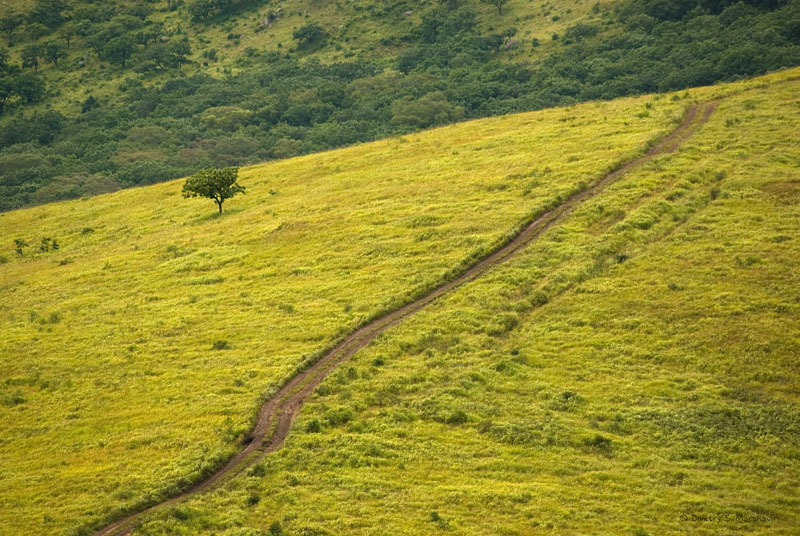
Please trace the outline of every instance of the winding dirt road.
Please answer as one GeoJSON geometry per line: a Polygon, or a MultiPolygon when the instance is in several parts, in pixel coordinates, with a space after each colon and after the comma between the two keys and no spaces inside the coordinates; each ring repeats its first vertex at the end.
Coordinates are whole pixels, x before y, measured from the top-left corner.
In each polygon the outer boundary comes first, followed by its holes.
{"type": "Polygon", "coordinates": [[[277,450],[284,442],[296,417],[306,399],[328,374],[345,360],[366,346],[382,332],[425,307],[440,297],[465,283],[481,276],[494,267],[510,258],[571,212],[578,204],[599,194],[607,185],[660,154],[674,152],[701,126],[709,119],[716,107],[716,101],[700,105],[692,105],[681,124],[645,154],[629,161],[588,188],[574,195],[557,207],[541,215],[527,226],[512,240],[472,266],[456,278],[436,288],[426,295],[366,324],[337,345],[314,364],[294,377],[261,406],[256,424],[250,435],[248,444],[223,467],[202,481],[172,498],[121,519],[96,532],[93,536],[122,536],[130,534],[134,530],[136,523],[143,515],[165,506],[178,503],[192,496],[218,486],[253,466],[266,454],[277,450]]]}

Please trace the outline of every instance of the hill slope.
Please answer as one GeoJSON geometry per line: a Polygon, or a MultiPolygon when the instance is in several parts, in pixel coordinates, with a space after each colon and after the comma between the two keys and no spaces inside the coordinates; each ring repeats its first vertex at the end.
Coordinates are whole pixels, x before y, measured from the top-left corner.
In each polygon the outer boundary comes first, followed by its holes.
{"type": "Polygon", "coordinates": [[[797,71],[754,82],[693,91],[690,98],[717,102],[717,112],[676,153],[662,156],[624,178],[581,207],[508,264],[467,285],[389,331],[324,382],[303,411],[284,448],[224,488],[148,516],[134,534],[351,534],[455,532],[461,534],[584,534],[599,531],[620,534],[716,534],[721,531],[789,535],[798,524],[800,412],[797,369],[800,352],[800,280],[797,273],[800,188],[800,147],[792,132],[799,119],[797,71]]]}
{"type": "Polygon", "coordinates": [[[21,258],[8,248],[0,265],[2,301],[2,485],[0,523],[12,534],[88,533],[127,510],[158,501],[205,474],[240,447],[258,403],[306,361],[367,319],[413,298],[467,265],[546,208],[558,205],[674,127],[689,102],[719,100],[716,114],[676,152],[658,158],[581,206],[519,257],[393,328],[322,384],[292,430],[285,448],[223,489],[146,517],[141,534],[265,531],[275,522],[289,533],[370,533],[378,525],[411,535],[449,526],[465,533],[533,533],[553,527],[565,533],[584,533],[601,524],[614,532],[684,533],[717,530],[702,515],[733,514],[721,527],[782,534],[796,522],[798,409],[796,397],[797,313],[797,192],[797,70],[763,79],[676,95],[620,100],[481,121],[244,170],[248,195],[233,200],[221,218],[209,202],[181,200],[176,182],[0,215],[3,233],[31,242],[21,258]],[[34,251],[44,237],[58,239],[58,251],[34,251]]]}
{"type": "Polygon", "coordinates": [[[536,215],[601,177],[607,170],[647,148],[647,143],[673,128],[688,104],[682,98],[646,97],[466,123],[438,130],[242,170],[242,180],[249,193],[230,201],[221,218],[211,202],[181,200],[179,183],[174,182],[81,200],[0,214],[4,234],[33,244],[19,256],[5,243],[0,266],[3,332],[2,420],[7,426],[0,448],[5,463],[0,524],[19,533],[57,534],[66,527],[91,526],[170,494],[213,468],[238,447],[262,398],[308,360],[368,318],[411,299],[468,265],[536,215]],[[57,251],[36,251],[43,238],[55,238],[60,245],[57,251]]]}

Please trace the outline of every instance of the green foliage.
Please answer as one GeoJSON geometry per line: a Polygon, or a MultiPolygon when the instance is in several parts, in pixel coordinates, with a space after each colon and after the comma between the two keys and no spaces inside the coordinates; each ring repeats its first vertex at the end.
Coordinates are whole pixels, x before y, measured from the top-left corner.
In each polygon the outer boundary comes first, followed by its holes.
{"type": "Polygon", "coordinates": [[[23,256],[24,254],[24,248],[28,247],[29,245],[24,239],[20,238],[15,238],[14,241],[14,245],[15,251],[19,256],[23,256]]]}
{"type": "Polygon", "coordinates": [[[212,345],[212,349],[215,350],[226,350],[230,348],[230,343],[229,345],[228,341],[222,340],[216,340],[212,345]]]}
{"type": "Polygon", "coordinates": [[[0,31],[4,32],[9,40],[15,31],[20,28],[24,19],[24,15],[17,13],[8,13],[0,17],[0,31]]]}
{"type": "Polygon", "coordinates": [[[494,6],[498,9],[498,13],[502,15],[502,9],[504,5],[508,3],[508,0],[480,0],[484,3],[489,4],[494,6]]]}
{"type": "Polygon", "coordinates": [[[417,128],[423,128],[450,123],[464,118],[465,114],[463,107],[455,106],[450,103],[442,92],[434,92],[417,99],[406,97],[393,103],[392,108],[392,123],[417,128]]]}
{"type": "Polygon", "coordinates": [[[800,63],[800,44],[796,27],[800,18],[798,3],[689,1],[666,7],[657,2],[625,0],[613,9],[586,10],[580,17],[534,4],[511,3],[494,10],[479,9],[478,2],[435,2],[415,7],[411,18],[405,3],[343,7],[334,19],[345,23],[338,28],[314,10],[301,20],[288,8],[269,8],[260,26],[254,31],[249,18],[258,6],[245,0],[171,2],[170,23],[147,3],[76,2],[61,10],[57,2],[37,4],[36,19],[47,18],[48,26],[23,14],[7,14],[0,22],[13,53],[0,62],[0,154],[16,154],[16,143],[46,139],[25,152],[35,151],[54,164],[35,177],[3,177],[8,192],[0,202],[0,211],[52,199],[51,190],[67,195],[84,195],[89,185],[63,188],[64,177],[106,177],[97,193],[107,191],[108,185],[131,186],[187,176],[203,168],[233,166],[315,152],[462,120],[646,92],[672,90],[752,75],[800,63]],[[24,135],[27,106],[44,102],[65,115],[60,127],[50,135],[24,135]],[[133,127],[167,127],[178,141],[165,147],[155,142],[134,152],[121,141],[133,127]],[[112,83],[79,95],[63,79],[80,75],[92,81],[110,76],[112,83]],[[530,54],[507,52],[502,44],[515,36],[520,52],[538,43],[553,30],[561,39],[530,54]],[[539,19],[561,22],[528,38],[511,27],[539,19]],[[354,29],[380,24],[376,45],[354,44],[354,29]],[[245,37],[258,30],[257,44],[231,48],[222,35],[245,37]],[[299,45],[286,53],[273,41],[294,35],[299,45]],[[206,22],[185,33],[191,11],[206,22]],[[90,97],[103,102],[103,107],[80,105],[90,97]],[[231,26],[222,30],[215,25],[224,19],[231,26]]]}
{"type": "Polygon", "coordinates": [[[328,33],[319,24],[311,22],[302,26],[293,32],[292,37],[299,42],[300,45],[305,46],[322,43],[327,39],[328,33]]]}
{"type": "Polygon", "coordinates": [[[33,22],[39,23],[49,28],[55,28],[66,20],[64,13],[69,7],[67,0],[36,0],[34,5],[27,15],[28,19],[33,22]]]}
{"type": "Polygon", "coordinates": [[[44,59],[52,63],[57,66],[58,65],[58,61],[66,57],[66,51],[64,45],[57,41],[49,41],[43,45],[41,52],[44,59]]]}
{"type": "Polygon", "coordinates": [[[234,196],[240,193],[245,194],[245,188],[237,183],[238,177],[238,168],[232,167],[222,169],[212,168],[202,169],[187,179],[183,186],[182,193],[183,197],[187,198],[196,197],[202,197],[213,199],[218,205],[219,213],[222,213],[222,207],[225,200],[234,196]]]}
{"type": "Polygon", "coordinates": [[[127,61],[131,56],[134,50],[134,43],[133,39],[127,36],[119,36],[111,39],[104,45],[101,51],[101,56],[113,64],[117,64],[124,68],[127,61]]]}
{"type": "Polygon", "coordinates": [[[41,239],[39,250],[41,252],[55,251],[59,249],[59,244],[57,240],[53,238],[49,237],[45,237],[41,239]]]}
{"type": "Polygon", "coordinates": [[[42,53],[42,48],[38,45],[29,45],[22,50],[20,55],[22,60],[22,65],[23,69],[29,68],[33,68],[38,71],[39,58],[42,53]]]}
{"type": "Polygon", "coordinates": [[[234,0],[193,0],[189,5],[189,13],[194,21],[205,21],[229,12],[234,7],[234,0]]]}

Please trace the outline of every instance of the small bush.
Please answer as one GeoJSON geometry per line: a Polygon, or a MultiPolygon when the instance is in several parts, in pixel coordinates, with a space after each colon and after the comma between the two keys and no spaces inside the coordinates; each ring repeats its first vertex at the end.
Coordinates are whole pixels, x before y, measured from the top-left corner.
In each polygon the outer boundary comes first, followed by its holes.
{"type": "Polygon", "coordinates": [[[261,499],[260,496],[257,492],[251,492],[248,496],[246,502],[248,506],[254,506],[259,503],[261,499]]]}
{"type": "Polygon", "coordinates": [[[461,410],[457,410],[450,415],[446,420],[446,423],[452,425],[462,425],[468,422],[468,417],[465,412],[461,410]]]}
{"type": "Polygon", "coordinates": [[[24,254],[23,250],[24,248],[29,246],[29,245],[24,239],[20,238],[15,238],[14,241],[15,251],[19,256],[23,256],[24,254]]]}
{"type": "Polygon", "coordinates": [[[306,424],[305,431],[309,433],[317,433],[321,432],[322,428],[321,424],[318,419],[312,419],[306,424]]]}
{"type": "Polygon", "coordinates": [[[594,450],[605,452],[610,452],[612,449],[612,441],[609,439],[599,434],[597,434],[592,437],[585,439],[583,442],[584,446],[594,450]]]}
{"type": "Polygon", "coordinates": [[[248,473],[248,476],[260,478],[266,476],[266,466],[262,463],[258,463],[251,468],[248,473]]]}
{"type": "Polygon", "coordinates": [[[59,245],[56,239],[48,237],[43,237],[41,241],[39,248],[39,252],[46,252],[52,250],[54,251],[59,249],[59,245]]]}
{"type": "Polygon", "coordinates": [[[183,507],[173,507],[170,513],[172,517],[181,521],[185,521],[190,519],[191,515],[190,511],[183,507]]]}
{"type": "Polygon", "coordinates": [[[226,350],[230,348],[228,341],[224,340],[218,340],[213,343],[212,348],[214,350],[226,350]]]}
{"type": "Polygon", "coordinates": [[[3,403],[4,405],[13,407],[25,403],[26,401],[21,391],[17,390],[14,393],[3,398],[3,403]]]}
{"type": "Polygon", "coordinates": [[[548,303],[549,297],[544,291],[538,290],[532,294],[530,300],[531,304],[535,307],[542,306],[548,303]]]}
{"type": "Polygon", "coordinates": [[[335,426],[345,424],[351,421],[354,417],[353,413],[349,408],[340,407],[342,408],[331,409],[325,412],[325,419],[330,425],[335,426]]]}

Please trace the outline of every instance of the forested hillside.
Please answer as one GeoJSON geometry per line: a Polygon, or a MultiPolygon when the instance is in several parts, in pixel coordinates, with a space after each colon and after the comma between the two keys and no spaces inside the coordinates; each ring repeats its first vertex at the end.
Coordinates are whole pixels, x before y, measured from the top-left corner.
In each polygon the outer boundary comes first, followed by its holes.
{"type": "Polygon", "coordinates": [[[462,120],[590,100],[684,88],[742,77],[800,64],[800,0],[628,0],[589,2],[445,0],[434,2],[360,0],[345,2],[200,0],[132,1],[10,0],[0,6],[0,210],[77,197],[176,178],[207,166],[239,165],[323,150],[462,120]]]}

